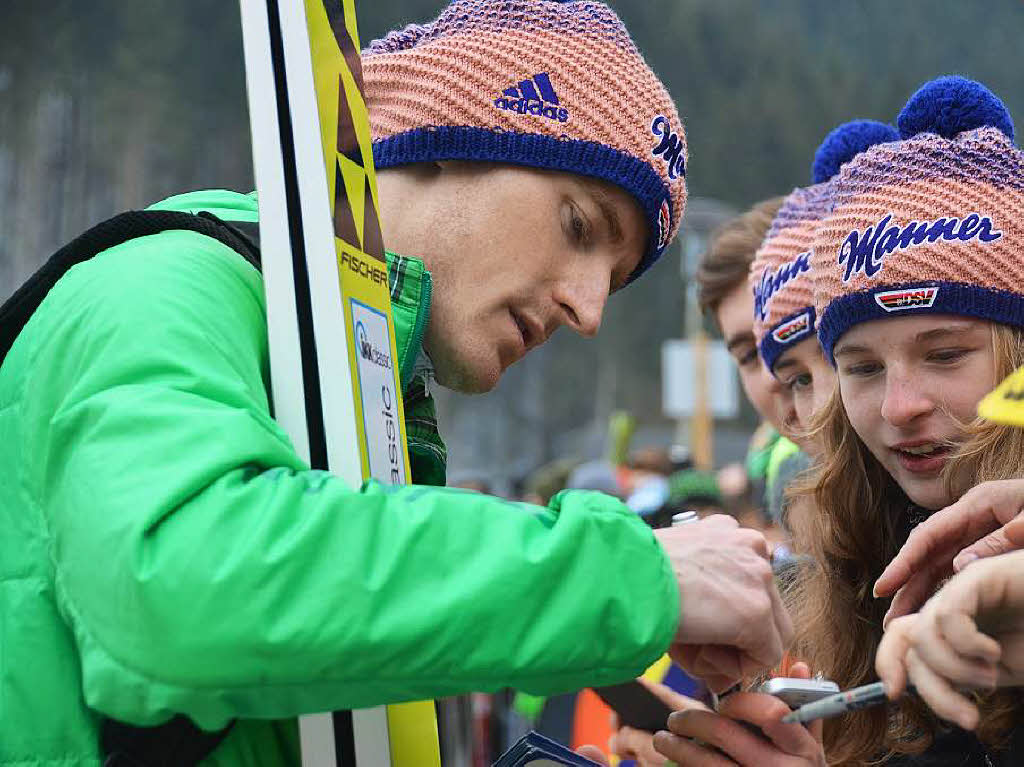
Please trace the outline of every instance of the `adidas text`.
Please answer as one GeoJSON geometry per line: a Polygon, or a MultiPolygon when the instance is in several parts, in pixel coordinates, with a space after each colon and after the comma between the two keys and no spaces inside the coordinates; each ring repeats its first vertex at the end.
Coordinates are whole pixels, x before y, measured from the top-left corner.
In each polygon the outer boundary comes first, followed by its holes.
{"type": "Polygon", "coordinates": [[[568,119],[569,114],[567,109],[546,105],[543,101],[523,98],[516,99],[502,96],[493,102],[496,107],[521,114],[529,114],[543,117],[565,123],[568,119]]]}

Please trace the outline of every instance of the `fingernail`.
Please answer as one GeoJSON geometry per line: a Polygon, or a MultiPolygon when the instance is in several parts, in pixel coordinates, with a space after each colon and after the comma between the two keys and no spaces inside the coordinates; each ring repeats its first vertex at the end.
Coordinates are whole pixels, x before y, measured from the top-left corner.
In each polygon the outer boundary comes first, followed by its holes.
{"type": "Polygon", "coordinates": [[[977,554],[970,552],[956,556],[953,563],[955,571],[959,572],[975,561],[979,558],[977,554]]]}

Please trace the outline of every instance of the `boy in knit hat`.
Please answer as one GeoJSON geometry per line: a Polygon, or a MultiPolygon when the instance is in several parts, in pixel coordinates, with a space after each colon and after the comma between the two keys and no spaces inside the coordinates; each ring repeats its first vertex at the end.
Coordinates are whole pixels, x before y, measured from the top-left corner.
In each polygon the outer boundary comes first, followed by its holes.
{"type": "MultiPolygon", "coordinates": [[[[467,392],[489,390],[504,369],[563,325],[592,336],[609,294],[637,278],[663,253],[679,225],[685,199],[685,138],[674,105],[614,14],[601,3],[540,0],[457,0],[430,24],[410,26],[371,45],[363,59],[375,148],[415,487],[351,486],[303,464],[268,410],[265,312],[261,276],[233,237],[175,229],[127,241],[86,260],[60,279],[14,341],[0,371],[0,429],[4,435],[0,484],[2,636],[0,763],[99,764],[104,719],[149,727],[173,720],[213,731],[235,722],[213,754],[220,765],[297,763],[296,715],[504,687],[547,693],[633,678],[670,646],[718,686],[778,660],[792,629],[771,580],[764,538],[720,517],[673,530],[652,531],[616,499],[589,491],[559,494],[546,509],[424,484],[444,481],[444,447],[437,433],[426,377],[467,392]]],[[[172,197],[155,208],[180,215],[207,212],[242,228],[258,219],[254,198],[224,191],[172,197]]],[[[164,763],[186,764],[180,726],[160,750],[164,763]]]]}
{"type": "Polygon", "coordinates": [[[831,205],[832,181],[842,166],[863,151],[877,144],[898,140],[899,134],[889,125],[866,119],[843,124],[830,133],[816,152],[812,170],[814,184],[796,189],[787,196],[751,266],[750,282],[754,297],[754,333],[764,365],[792,394],[798,430],[807,429],[813,413],[823,405],[832,392],[834,381],[833,371],[823,357],[816,336],[811,249],[817,229],[831,205]]]}

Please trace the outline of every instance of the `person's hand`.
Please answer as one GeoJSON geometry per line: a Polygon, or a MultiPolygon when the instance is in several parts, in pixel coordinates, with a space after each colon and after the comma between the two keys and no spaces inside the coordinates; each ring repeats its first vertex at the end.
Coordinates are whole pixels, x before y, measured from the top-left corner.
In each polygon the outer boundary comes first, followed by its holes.
{"type": "MultiPolygon", "coordinates": [[[[616,731],[608,743],[609,752],[621,758],[634,759],[639,767],[663,767],[665,760],[653,747],[653,733],[628,727],[619,727],[617,717],[612,714],[613,727],[616,731]]],[[[642,678],[636,679],[674,711],[696,709],[707,710],[706,706],[699,701],[680,694],[663,684],[642,678]]],[[[600,749],[595,746],[589,745],[579,748],[577,752],[603,765],[608,765],[608,759],[600,749]]]]}
{"type": "Polygon", "coordinates": [[[1024,479],[985,482],[973,488],[954,504],[934,514],[915,528],[902,548],[875,583],[874,592],[877,597],[895,595],[883,625],[896,618],[913,612],[920,607],[943,580],[977,559],[1001,554],[1024,547],[1024,479]]]}
{"type": "Polygon", "coordinates": [[[1024,686],[1024,550],[976,562],[955,576],[926,604],[921,613],[895,619],[889,624],[876,655],[876,669],[891,699],[901,696],[909,677],[918,693],[938,715],[971,730],[978,724],[979,713],[973,702],[955,689],[989,689],[999,686],[1024,686]]]}
{"type": "MultiPolygon", "coordinates": [[[[776,697],[758,693],[738,692],[726,697],[720,705],[718,713],[696,709],[674,712],[669,719],[669,731],[658,732],[653,739],[657,753],[683,767],[724,767],[736,765],[748,765],[752,767],[795,767],[811,765],[823,767],[826,763],[821,741],[822,721],[812,722],[809,727],[799,724],[785,724],[780,721],[791,709],[776,697]],[[760,728],[761,735],[752,731],[741,723],[746,722],[760,728]]],[[[810,673],[805,663],[794,664],[792,675],[801,678],[810,678],[810,673]]]]}
{"type": "Polygon", "coordinates": [[[682,607],[680,624],[669,655],[691,674],[704,679],[712,691],[721,692],[742,678],[778,663],[793,634],[792,624],[774,583],[767,544],[762,533],[740,527],[732,517],[715,515],[695,523],[653,531],[670,559],[676,576],[682,607]]]}

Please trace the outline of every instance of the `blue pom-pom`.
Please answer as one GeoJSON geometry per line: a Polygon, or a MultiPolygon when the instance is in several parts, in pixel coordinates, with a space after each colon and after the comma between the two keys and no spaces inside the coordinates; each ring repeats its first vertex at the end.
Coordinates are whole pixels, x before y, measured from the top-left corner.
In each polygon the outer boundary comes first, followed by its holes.
{"type": "Polygon", "coordinates": [[[899,115],[896,123],[903,139],[922,133],[935,133],[948,139],[962,132],[989,125],[999,130],[1012,140],[1014,136],[1013,121],[1006,107],[1000,99],[981,83],[959,76],[942,76],[926,83],[913,94],[899,115]]]}
{"type": "Polygon", "coordinates": [[[812,166],[812,177],[815,185],[826,181],[837,175],[842,165],[848,162],[862,152],[878,144],[896,141],[901,137],[891,125],[871,120],[856,120],[841,125],[830,132],[816,151],[812,166]]]}

